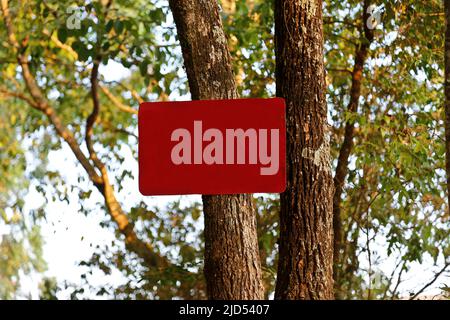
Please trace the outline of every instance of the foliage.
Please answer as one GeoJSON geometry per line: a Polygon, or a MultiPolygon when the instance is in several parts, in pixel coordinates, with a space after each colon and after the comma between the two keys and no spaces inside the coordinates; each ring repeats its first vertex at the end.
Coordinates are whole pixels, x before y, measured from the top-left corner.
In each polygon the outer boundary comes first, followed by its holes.
{"type": "Polygon", "coordinates": [[[441,14],[443,10],[441,1],[430,1],[426,3],[387,1],[379,2],[384,8],[381,26],[376,31],[364,72],[360,114],[350,114],[346,112],[350,82],[349,72],[344,70],[352,70],[352,56],[360,38],[358,27],[361,23],[361,7],[356,3],[327,1],[326,9],[327,21],[325,33],[328,37],[326,58],[329,84],[329,98],[332,120],[335,125],[334,138],[334,155],[337,155],[344,121],[354,121],[357,127],[355,146],[346,187],[346,194],[342,201],[345,233],[348,242],[341,261],[345,274],[340,283],[345,298],[358,297],[379,298],[397,294],[393,276],[407,271],[413,261],[421,263],[429,256],[435,264],[440,258],[448,259],[450,247],[448,207],[444,201],[445,185],[442,100],[443,96],[443,48],[444,22],[441,14]],[[389,257],[396,261],[392,273],[382,274],[384,281],[378,281],[378,292],[371,292],[364,278],[373,278],[380,264],[377,260],[389,257]],[[361,270],[361,255],[368,256],[372,264],[361,270]],[[380,249],[373,249],[378,239],[383,239],[380,249]],[[336,15],[336,7],[344,13],[342,17],[336,15]],[[356,277],[353,273],[359,270],[356,277]]]}
{"type": "MultiPolygon", "coordinates": [[[[11,227],[12,223],[9,223],[10,233],[0,237],[0,299],[9,299],[22,296],[26,298],[26,292],[21,291],[21,279],[32,272],[42,272],[46,269],[46,264],[42,257],[42,241],[39,228],[36,224],[30,229],[16,225],[11,227]]],[[[17,220],[17,217],[12,218],[17,220]]]]}

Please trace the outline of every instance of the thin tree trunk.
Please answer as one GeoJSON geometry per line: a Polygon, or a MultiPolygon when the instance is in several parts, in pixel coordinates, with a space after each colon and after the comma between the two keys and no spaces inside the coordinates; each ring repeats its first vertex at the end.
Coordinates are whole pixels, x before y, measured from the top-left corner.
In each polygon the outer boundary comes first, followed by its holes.
{"type": "Polygon", "coordinates": [[[447,185],[448,207],[450,213],[450,0],[444,0],[445,14],[446,21],[445,44],[445,102],[445,127],[446,149],[446,163],[447,185]]]}
{"type": "Polygon", "coordinates": [[[278,273],[275,296],[276,299],[333,299],[333,254],[332,197],[334,192],[329,147],[329,136],[327,120],[327,109],[325,99],[325,79],[323,53],[322,0],[276,0],[275,6],[276,68],[277,96],[286,98],[287,108],[287,189],[281,196],[279,255],[278,273]]]}
{"type": "MultiPolygon", "coordinates": [[[[354,129],[354,121],[347,121],[345,124],[344,135],[344,139],[340,149],[337,165],[334,178],[334,184],[335,192],[333,198],[333,218],[334,240],[334,279],[336,292],[339,292],[340,259],[340,253],[342,246],[343,237],[341,212],[340,207],[344,184],[348,173],[348,162],[353,147],[354,129]]],[[[368,51],[373,38],[373,31],[369,29],[366,22],[368,18],[367,9],[369,4],[367,0],[363,4],[362,24],[361,29],[361,39],[360,43],[356,49],[354,65],[352,73],[352,82],[350,92],[350,99],[347,109],[349,113],[354,113],[358,111],[359,101],[361,94],[361,86],[363,78],[363,69],[368,55],[368,51]]]]}
{"type": "MultiPolygon", "coordinates": [[[[205,218],[205,266],[204,271],[206,279],[208,298],[213,299],[264,299],[264,293],[261,272],[256,227],[256,217],[251,195],[225,195],[223,196],[203,196],[203,207],[205,218]]],[[[238,97],[226,38],[223,29],[217,2],[213,0],[170,0],[169,4],[173,13],[182,50],[191,93],[193,99],[232,99],[238,97]]]]}

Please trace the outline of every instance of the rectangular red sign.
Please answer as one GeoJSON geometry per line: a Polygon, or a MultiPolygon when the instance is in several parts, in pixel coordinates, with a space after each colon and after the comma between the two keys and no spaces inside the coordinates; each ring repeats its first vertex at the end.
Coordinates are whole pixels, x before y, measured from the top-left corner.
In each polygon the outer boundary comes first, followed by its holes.
{"type": "Polygon", "coordinates": [[[282,98],[262,99],[210,100],[204,101],[141,103],[139,110],[139,190],[144,195],[211,194],[229,194],[266,192],[271,193],[279,193],[284,191],[286,183],[285,128],[285,104],[282,98]]]}

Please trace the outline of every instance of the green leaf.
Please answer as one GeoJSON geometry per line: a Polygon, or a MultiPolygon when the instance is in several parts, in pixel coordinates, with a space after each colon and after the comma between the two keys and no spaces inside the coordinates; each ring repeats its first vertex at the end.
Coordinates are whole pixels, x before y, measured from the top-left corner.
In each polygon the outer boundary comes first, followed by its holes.
{"type": "Polygon", "coordinates": [[[62,28],[58,29],[57,34],[58,39],[63,43],[65,43],[68,37],[67,29],[64,27],[60,27],[62,28]]]}
{"type": "Polygon", "coordinates": [[[147,59],[145,60],[139,65],[139,69],[142,76],[147,76],[148,72],[148,68],[149,62],[147,59]]]}
{"type": "Polygon", "coordinates": [[[109,20],[106,25],[105,28],[106,33],[109,33],[112,29],[114,24],[113,20],[109,20]]]}
{"type": "Polygon", "coordinates": [[[80,61],[87,61],[91,54],[90,50],[87,49],[83,42],[82,42],[78,40],[72,44],[73,49],[77,52],[80,61]]]}
{"type": "Polygon", "coordinates": [[[124,29],[124,25],[122,21],[120,20],[118,20],[114,22],[114,29],[115,31],[118,35],[121,34],[124,29]]]}

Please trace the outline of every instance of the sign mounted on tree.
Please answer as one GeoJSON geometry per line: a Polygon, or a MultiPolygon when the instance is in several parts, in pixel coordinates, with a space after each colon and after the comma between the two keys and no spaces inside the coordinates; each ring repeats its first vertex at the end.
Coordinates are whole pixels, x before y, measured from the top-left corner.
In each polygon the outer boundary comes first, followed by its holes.
{"type": "Polygon", "coordinates": [[[284,191],[286,185],[285,126],[285,104],[282,98],[266,99],[204,100],[200,101],[141,103],[139,111],[139,188],[143,195],[210,194],[226,194],[268,192],[279,193],[284,191]]]}

